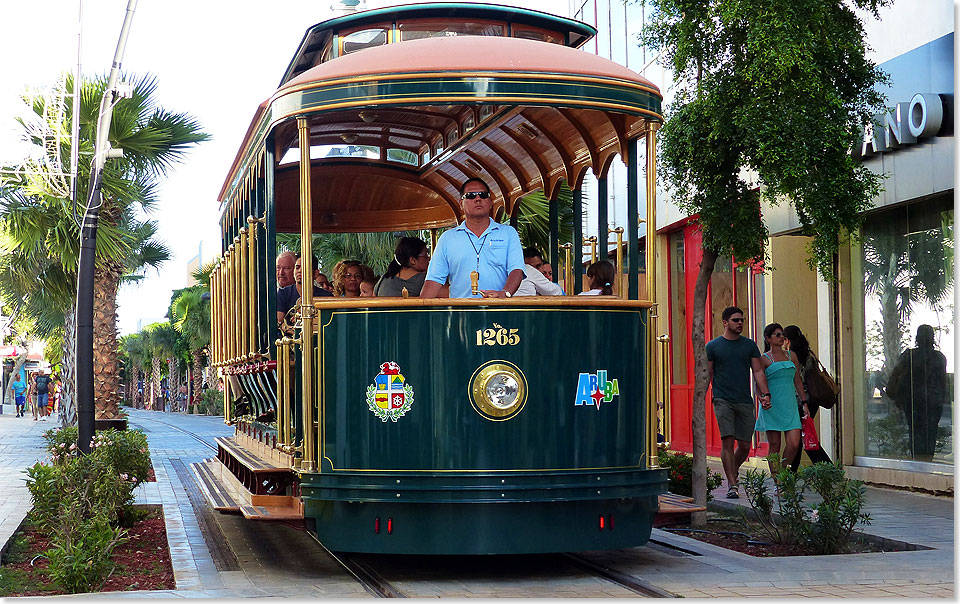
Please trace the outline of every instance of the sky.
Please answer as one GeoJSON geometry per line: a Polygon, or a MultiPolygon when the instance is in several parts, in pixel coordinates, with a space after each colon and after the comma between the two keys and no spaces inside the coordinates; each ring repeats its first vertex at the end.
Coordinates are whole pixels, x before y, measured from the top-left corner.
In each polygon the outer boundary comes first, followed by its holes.
{"type": "MultiPolygon", "coordinates": [[[[201,251],[204,263],[219,255],[218,192],[258,104],[273,94],[306,29],[330,17],[332,0],[213,1],[141,0],[137,4],[121,68],[132,74],[152,73],[158,79],[156,97],[166,110],[191,113],[213,139],[194,148],[160,185],[157,209],[151,216],[159,222],[159,238],[169,247],[172,258],[136,285],[123,285],[119,294],[118,328],[121,335],[138,331],[138,326],[164,319],[172,290],[187,286],[187,263],[201,251]]],[[[11,117],[22,110],[18,98],[25,89],[50,86],[61,73],[76,67],[80,0],[32,0],[4,3],[4,32],[0,39],[0,57],[5,58],[0,74],[0,162],[18,161],[23,151],[17,144],[17,126],[11,117]]],[[[81,70],[86,75],[109,73],[127,6],[127,0],[87,0],[82,3],[81,70]]],[[[566,0],[513,0],[512,5],[567,15],[566,0]]],[[[367,9],[414,3],[367,0],[367,9]]]]}

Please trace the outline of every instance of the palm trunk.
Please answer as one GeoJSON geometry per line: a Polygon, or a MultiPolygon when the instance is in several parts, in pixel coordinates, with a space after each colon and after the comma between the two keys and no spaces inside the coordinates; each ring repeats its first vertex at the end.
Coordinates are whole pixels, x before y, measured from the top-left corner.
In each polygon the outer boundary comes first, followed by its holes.
{"type": "Polygon", "coordinates": [[[193,414],[197,413],[198,402],[202,386],[202,358],[200,349],[195,349],[191,351],[192,361],[192,382],[190,395],[193,403],[193,414]]]}
{"type": "Polygon", "coordinates": [[[76,393],[76,308],[74,303],[65,311],[64,334],[64,347],[62,360],[61,381],[61,389],[59,411],[59,420],[63,427],[77,425],[76,393]]]}
{"type": "Polygon", "coordinates": [[[157,410],[157,399],[161,392],[161,359],[155,356],[151,361],[152,369],[151,378],[150,399],[151,409],[157,410]]]}
{"type": "MultiPolygon", "coordinates": [[[[706,395],[709,377],[705,346],[706,341],[705,320],[707,291],[717,258],[717,254],[704,248],[703,256],[694,291],[691,338],[693,347],[694,365],[694,386],[692,420],[693,453],[692,472],[692,493],[695,505],[706,506],[706,488],[707,474],[706,451],[706,395]]],[[[696,512],[691,515],[691,527],[701,527],[706,525],[706,512],[696,512]]]]}
{"type": "Polygon", "coordinates": [[[120,370],[118,361],[117,326],[117,309],[116,298],[123,267],[111,263],[108,267],[97,267],[95,274],[94,293],[94,324],[93,328],[94,344],[93,368],[94,372],[94,394],[97,419],[115,419],[120,417],[120,370]]]}
{"type": "Polygon", "coordinates": [[[16,358],[13,370],[10,375],[10,379],[2,400],[8,404],[15,404],[13,392],[13,383],[20,370],[26,361],[26,351],[16,358]]]}

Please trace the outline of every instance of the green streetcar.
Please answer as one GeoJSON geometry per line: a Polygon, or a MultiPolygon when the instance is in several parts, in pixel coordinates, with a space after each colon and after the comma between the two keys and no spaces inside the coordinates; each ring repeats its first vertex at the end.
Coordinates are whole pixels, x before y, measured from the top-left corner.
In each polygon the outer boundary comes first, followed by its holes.
{"type": "MultiPolygon", "coordinates": [[[[221,440],[217,459],[193,466],[215,508],[257,520],[299,521],[333,551],[434,554],[498,554],[612,549],[645,544],[666,483],[666,471],[656,467],[658,401],[663,400],[662,345],[656,342],[656,275],[640,264],[638,147],[653,158],[662,97],[655,85],[622,66],[578,49],[597,32],[583,23],[528,10],[481,4],[435,3],[359,12],[310,27],[274,94],[259,106],[221,191],[223,255],[212,277],[213,359],[225,381],[227,421],[236,426],[236,437],[221,440]],[[476,176],[489,183],[497,220],[515,219],[521,197],[538,189],[553,200],[564,181],[574,191],[575,241],[564,248],[558,240],[557,211],[551,211],[551,261],[562,264],[566,292],[582,289],[581,182],[589,169],[597,175],[601,195],[606,196],[606,172],[617,157],[627,164],[628,217],[616,296],[566,296],[501,299],[315,298],[305,287],[294,332],[277,335],[276,233],[301,233],[303,258],[310,258],[311,233],[423,230],[433,235],[462,221],[458,186],[476,176]]],[[[655,203],[655,165],[646,161],[647,241],[655,203]]]]}

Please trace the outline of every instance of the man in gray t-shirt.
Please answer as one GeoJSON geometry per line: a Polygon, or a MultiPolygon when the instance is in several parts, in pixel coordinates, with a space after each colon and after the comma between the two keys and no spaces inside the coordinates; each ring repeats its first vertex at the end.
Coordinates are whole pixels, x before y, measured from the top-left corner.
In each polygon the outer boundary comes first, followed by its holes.
{"type": "Polygon", "coordinates": [[[733,499],[738,498],[738,481],[739,469],[748,457],[756,419],[750,388],[750,375],[752,371],[762,400],[768,403],[770,395],[757,344],[751,339],[741,336],[744,318],[742,310],[736,307],[727,307],[722,314],[724,333],[706,344],[709,378],[713,386],[712,395],[715,413],[721,437],[721,460],[728,483],[727,498],[733,499]]]}

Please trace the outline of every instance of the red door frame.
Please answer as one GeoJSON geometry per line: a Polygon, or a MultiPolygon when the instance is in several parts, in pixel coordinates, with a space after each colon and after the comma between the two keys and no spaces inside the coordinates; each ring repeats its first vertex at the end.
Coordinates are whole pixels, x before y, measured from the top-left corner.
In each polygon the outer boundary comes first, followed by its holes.
{"type": "MultiPolygon", "coordinates": [[[[692,452],[692,429],[694,357],[692,340],[688,337],[685,344],[688,384],[674,384],[673,366],[675,349],[672,345],[669,351],[670,373],[670,384],[671,450],[692,452]]],[[[682,229],[684,244],[684,255],[685,307],[691,310],[694,306],[694,291],[702,257],[702,234],[699,228],[693,221],[696,217],[692,217],[674,226],[680,227],[667,231],[667,235],[682,229]]],[[[721,440],[712,404],[706,404],[707,455],[720,456],[721,440]]],[[[708,285],[705,313],[705,336],[713,333],[712,316],[712,287],[708,285]]],[[[764,455],[768,444],[760,443],[758,447],[755,438],[750,455],[764,455]]],[[[675,341],[673,330],[673,303],[668,305],[669,331],[671,342],[675,341]]],[[[748,312],[753,318],[756,314],[756,292],[753,288],[748,312]]],[[[673,266],[675,250],[667,245],[667,266],[673,266]]],[[[668,298],[672,303],[674,283],[668,271],[668,298]]],[[[686,334],[692,334],[692,312],[686,314],[686,334]]],[[[740,298],[735,277],[732,284],[734,301],[740,298]]],[[[706,395],[708,403],[712,398],[712,390],[709,386],[706,395]]],[[[751,272],[750,279],[755,278],[751,272]]]]}

